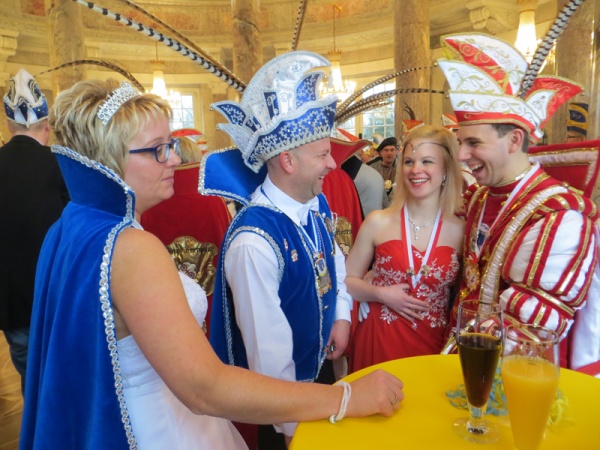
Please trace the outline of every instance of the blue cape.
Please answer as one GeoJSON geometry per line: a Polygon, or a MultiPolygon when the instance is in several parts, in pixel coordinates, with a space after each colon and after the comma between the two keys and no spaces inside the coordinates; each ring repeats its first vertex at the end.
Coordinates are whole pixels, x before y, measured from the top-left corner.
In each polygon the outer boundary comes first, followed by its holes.
{"type": "Polygon", "coordinates": [[[61,217],[48,232],[38,262],[31,329],[25,402],[19,449],[99,450],[136,448],[122,392],[110,289],[110,264],[115,241],[120,231],[132,225],[135,198],[130,188],[111,170],[66,148],[53,146],[71,198],[61,217]]]}

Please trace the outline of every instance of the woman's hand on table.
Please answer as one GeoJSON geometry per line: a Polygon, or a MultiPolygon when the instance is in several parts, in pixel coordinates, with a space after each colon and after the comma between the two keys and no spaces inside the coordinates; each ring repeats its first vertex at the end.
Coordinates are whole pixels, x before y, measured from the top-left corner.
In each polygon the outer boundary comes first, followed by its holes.
{"type": "Polygon", "coordinates": [[[391,416],[399,406],[404,397],[402,381],[384,370],[378,369],[352,382],[352,393],[348,407],[347,417],[362,417],[376,414],[384,416],[391,416]]]}
{"type": "Polygon", "coordinates": [[[401,316],[412,322],[415,320],[422,320],[423,318],[429,310],[429,306],[424,302],[410,295],[410,286],[405,283],[396,285],[382,286],[380,288],[379,296],[382,303],[401,316]]]}

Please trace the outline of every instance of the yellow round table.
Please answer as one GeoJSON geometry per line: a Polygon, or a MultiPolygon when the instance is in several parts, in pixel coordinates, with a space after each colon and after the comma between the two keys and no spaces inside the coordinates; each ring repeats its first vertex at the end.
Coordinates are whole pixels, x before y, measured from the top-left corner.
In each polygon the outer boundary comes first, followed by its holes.
{"type": "MultiPolygon", "coordinates": [[[[485,445],[474,444],[463,440],[452,430],[452,424],[457,417],[468,416],[467,410],[458,409],[452,406],[445,394],[447,390],[453,390],[463,382],[458,355],[433,355],[396,360],[369,367],[346,377],[345,381],[351,381],[379,367],[397,376],[403,381],[405,398],[400,407],[392,417],[346,418],[334,425],[325,420],[300,423],[290,448],[292,450],[329,450],[442,449],[446,450],[477,448],[483,450],[514,449],[508,416],[486,416],[488,420],[497,424],[501,435],[497,443],[485,445]]],[[[548,428],[540,450],[600,450],[600,379],[566,369],[561,369],[559,386],[569,403],[562,421],[548,428]]]]}

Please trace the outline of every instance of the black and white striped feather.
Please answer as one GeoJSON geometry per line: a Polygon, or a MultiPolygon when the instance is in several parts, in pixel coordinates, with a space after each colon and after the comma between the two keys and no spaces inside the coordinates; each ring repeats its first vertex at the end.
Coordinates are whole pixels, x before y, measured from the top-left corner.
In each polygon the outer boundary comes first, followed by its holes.
{"type": "Polygon", "coordinates": [[[233,73],[227,68],[214,59],[210,54],[203,50],[185,36],[163,21],[151,13],[140,6],[129,0],[117,0],[132,8],[158,24],[165,29],[172,35],[174,36],[196,53],[212,63],[214,66],[219,68],[220,70],[233,76],[233,73]]]}
{"type": "Polygon", "coordinates": [[[299,3],[294,30],[291,47],[291,51],[296,51],[301,32],[304,20],[306,9],[306,5],[309,0],[300,0],[299,3]]]}
{"type": "Polygon", "coordinates": [[[85,65],[87,64],[100,66],[120,74],[132,83],[140,92],[144,92],[144,88],[140,82],[129,72],[123,69],[117,65],[113,63],[107,62],[102,60],[88,59],[82,60],[77,60],[65,63],[60,65],[41,72],[37,76],[62,69],[79,65],[85,65]]]}
{"type": "Polygon", "coordinates": [[[522,80],[520,89],[518,95],[523,99],[535,80],[543,64],[557,39],[563,32],[566,28],[571,17],[585,0],[572,0],[564,6],[541,42],[538,46],[526,71],[522,80]]]}
{"type": "Polygon", "coordinates": [[[134,29],[167,46],[177,52],[187,57],[207,70],[232,87],[241,92],[243,92],[246,86],[242,81],[229,71],[225,71],[215,65],[209,60],[178,41],[163,34],[143,24],[132,19],[123,17],[121,14],[113,12],[105,8],[99,7],[92,2],[81,0],[72,0],[87,7],[95,12],[111,18],[117,22],[134,29]]]}
{"type": "Polygon", "coordinates": [[[419,67],[407,69],[390,74],[377,79],[361,88],[355,92],[337,107],[338,113],[339,114],[343,113],[349,106],[353,101],[365,92],[370,89],[378,85],[386,82],[394,78],[404,74],[419,70],[431,68],[431,66],[426,66],[422,67],[419,67]]]}
{"type": "Polygon", "coordinates": [[[446,94],[444,91],[434,90],[426,88],[399,88],[375,94],[365,98],[357,102],[342,112],[336,115],[336,121],[337,127],[351,118],[365,111],[377,108],[384,105],[390,97],[401,94],[418,93],[446,94]]]}

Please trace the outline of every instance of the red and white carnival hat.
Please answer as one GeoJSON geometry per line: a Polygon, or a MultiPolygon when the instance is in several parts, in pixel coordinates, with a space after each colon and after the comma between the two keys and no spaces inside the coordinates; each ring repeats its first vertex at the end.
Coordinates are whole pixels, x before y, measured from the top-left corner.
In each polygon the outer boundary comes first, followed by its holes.
{"type": "Polygon", "coordinates": [[[458,129],[458,122],[455,114],[453,114],[443,113],[441,119],[442,117],[442,124],[445,128],[451,130],[449,131],[454,131],[458,129]]]}
{"type": "Polygon", "coordinates": [[[443,36],[441,41],[449,59],[442,58],[437,61],[448,81],[450,87],[449,96],[459,125],[470,125],[484,123],[511,123],[528,130],[533,137],[541,139],[543,127],[560,105],[583,90],[579,84],[566,79],[549,76],[537,77],[526,92],[520,93],[523,79],[528,67],[528,63],[524,56],[512,45],[500,39],[488,35],[471,33],[443,36]]]}

